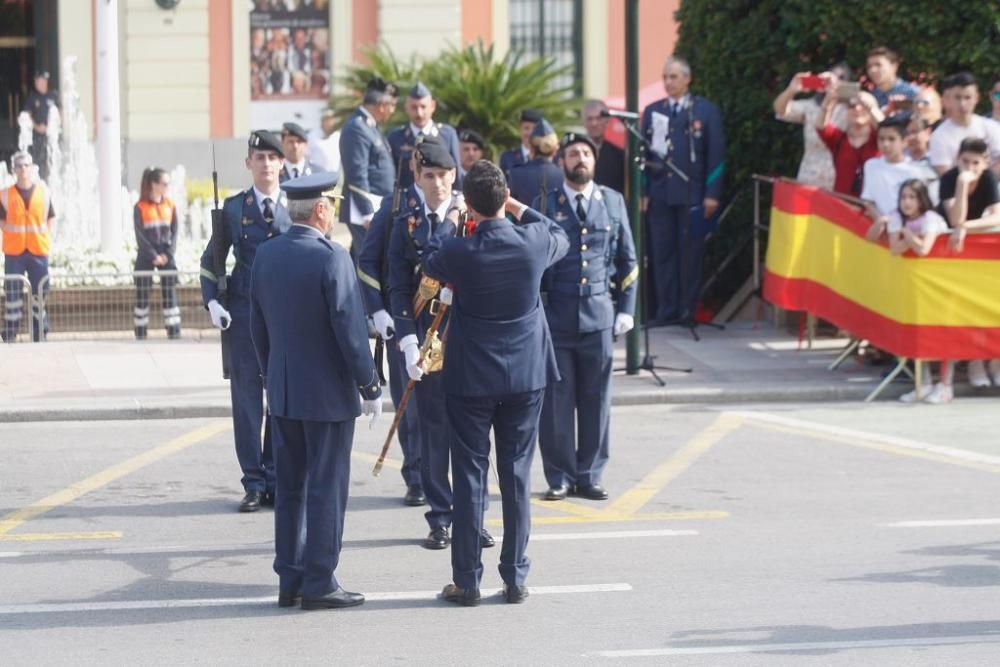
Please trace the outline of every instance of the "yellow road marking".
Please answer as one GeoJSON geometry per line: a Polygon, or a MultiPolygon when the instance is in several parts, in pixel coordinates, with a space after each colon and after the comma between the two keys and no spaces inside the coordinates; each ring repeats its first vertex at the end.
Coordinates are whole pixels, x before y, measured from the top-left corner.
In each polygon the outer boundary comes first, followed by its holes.
{"type": "Polygon", "coordinates": [[[608,512],[602,507],[596,507],[592,508],[580,505],[570,500],[552,501],[545,501],[538,498],[532,498],[530,503],[534,506],[546,509],[553,510],[574,516],[589,518],[598,518],[605,515],[608,512]]]}
{"type": "MultiPolygon", "coordinates": [[[[532,525],[537,525],[595,523],[620,523],[650,521],[712,520],[717,519],[724,519],[730,516],[728,512],[720,511],[691,511],[687,512],[657,513],[627,515],[615,514],[602,514],[591,517],[577,516],[548,516],[542,517],[532,516],[531,521],[532,525]]],[[[485,522],[489,525],[502,525],[502,519],[490,519],[485,522]]]]}
{"type": "Polygon", "coordinates": [[[231,428],[231,420],[219,420],[182,435],[168,442],[106,469],[48,496],[29,506],[10,513],[0,518],[0,536],[3,536],[30,520],[71,502],[86,494],[118,479],[231,428]]]}
{"type": "Polygon", "coordinates": [[[10,534],[0,535],[0,541],[13,541],[28,542],[61,540],[87,540],[120,539],[124,534],[120,531],[93,531],[91,532],[62,532],[28,533],[10,534]]]}

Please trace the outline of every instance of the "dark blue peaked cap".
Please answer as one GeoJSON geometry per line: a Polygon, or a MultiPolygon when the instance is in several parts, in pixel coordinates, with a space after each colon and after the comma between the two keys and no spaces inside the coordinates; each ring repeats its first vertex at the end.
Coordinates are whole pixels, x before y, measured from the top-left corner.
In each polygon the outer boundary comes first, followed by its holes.
{"type": "Polygon", "coordinates": [[[320,172],[285,181],[280,188],[284,190],[289,200],[297,200],[316,199],[322,197],[335,198],[333,190],[338,180],[336,172],[320,172]]]}

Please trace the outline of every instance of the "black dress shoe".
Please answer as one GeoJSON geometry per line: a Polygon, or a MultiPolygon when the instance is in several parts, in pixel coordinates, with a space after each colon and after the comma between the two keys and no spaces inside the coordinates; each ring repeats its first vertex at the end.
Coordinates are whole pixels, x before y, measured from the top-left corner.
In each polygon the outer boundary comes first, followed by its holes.
{"type": "Polygon", "coordinates": [[[462,589],[452,583],[445,586],[440,597],[446,601],[456,603],[465,606],[479,606],[481,599],[480,591],[477,589],[462,589]]]}
{"type": "Polygon", "coordinates": [[[239,505],[239,512],[255,512],[260,509],[263,499],[263,493],[258,491],[248,491],[242,500],[239,505]]]}
{"type": "Polygon", "coordinates": [[[606,489],[602,486],[598,484],[593,484],[591,485],[583,485],[577,486],[575,495],[590,500],[604,500],[608,499],[609,495],[606,489]]]}
{"type": "Polygon", "coordinates": [[[301,607],[304,610],[314,610],[340,608],[360,605],[366,600],[362,594],[345,591],[342,587],[338,587],[336,590],[319,598],[302,598],[301,607]]]}
{"type": "Polygon", "coordinates": [[[490,548],[495,546],[495,540],[491,534],[484,528],[483,528],[481,532],[480,540],[480,544],[482,548],[490,548]]]}
{"type": "Polygon", "coordinates": [[[409,485],[403,500],[404,504],[408,506],[422,506],[426,504],[426,497],[420,485],[413,484],[415,485],[409,485]]]}
{"type": "Polygon", "coordinates": [[[448,529],[444,527],[440,527],[432,529],[423,543],[423,548],[434,550],[439,550],[447,548],[451,542],[449,535],[448,529]]]}
{"type": "Polygon", "coordinates": [[[300,604],[302,599],[301,592],[297,591],[293,593],[279,592],[278,601],[278,606],[281,608],[288,608],[296,606],[300,604]]]}
{"type": "Polygon", "coordinates": [[[504,584],[502,592],[504,598],[507,603],[516,604],[523,603],[529,595],[528,587],[518,585],[504,584]]]}
{"type": "Polygon", "coordinates": [[[272,491],[264,493],[261,499],[261,505],[265,507],[274,507],[275,501],[275,493],[272,491]]]}
{"type": "Polygon", "coordinates": [[[564,484],[557,486],[551,487],[542,495],[542,500],[549,501],[553,501],[564,500],[567,496],[569,492],[569,486],[564,484]]]}

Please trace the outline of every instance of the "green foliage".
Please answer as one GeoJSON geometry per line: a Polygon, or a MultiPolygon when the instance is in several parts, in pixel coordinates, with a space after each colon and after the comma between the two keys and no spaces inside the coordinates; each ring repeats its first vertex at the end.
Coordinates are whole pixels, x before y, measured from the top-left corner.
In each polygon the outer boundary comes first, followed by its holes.
{"type": "MultiPolygon", "coordinates": [[[[984,94],[1000,72],[1000,3],[988,1],[942,3],[936,0],[685,0],[676,15],[681,26],[676,51],[692,65],[692,89],[718,104],[723,113],[727,143],[727,200],[749,184],[751,173],[795,175],[802,151],[802,127],[774,121],[771,104],[796,71],[822,71],[844,60],[859,74],[863,74],[865,55],[874,46],[887,45],[901,54],[900,76],[908,80],[939,82],[946,75],[961,70],[973,71],[984,94]]],[[[726,221],[706,257],[706,267],[715,265],[752,226],[753,207],[741,205],[726,221]]],[[[721,294],[731,293],[749,272],[749,261],[743,263],[740,276],[718,283],[721,294]]],[[[984,95],[983,112],[989,107],[984,95]]]]}
{"type": "MultiPolygon", "coordinates": [[[[570,71],[569,67],[557,67],[551,58],[526,61],[519,53],[510,52],[499,59],[492,46],[487,47],[480,41],[461,49],[453,48],[430,60],[400,62],[386,45],[366,52],[370,64],[349,66],[342,82],[349,93],[332,99],[331,105],[341,123],[358,107],[366,82],[375,75],[400,86],[402,99],[417,80],[423,81],[431,90],[437,103],[435,119],[455,126],[475,129],[483,135],[494,156],[501,150],[519,143],[518,122],[520,110],[526,107],[538,108],[558,132],[576,122],[579,101],[575,98],[572,87],[555,87],[554,80],[570,71]]],[[[401,105],[387,125],[391,128],[407,121],[401,105]]]]}

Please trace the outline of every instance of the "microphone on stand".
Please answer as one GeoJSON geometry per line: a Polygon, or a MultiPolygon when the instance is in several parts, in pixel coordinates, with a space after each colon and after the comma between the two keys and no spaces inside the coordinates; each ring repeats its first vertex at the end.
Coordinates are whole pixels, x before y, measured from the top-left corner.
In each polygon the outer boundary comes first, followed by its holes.
{"type": "Polygon", "coordinates": [[[614,118],[630,120],[637,120],[641,117],[639,114],[634,112],[605,109],[600,112],[600,117],[605,118],[614,118]]]}

